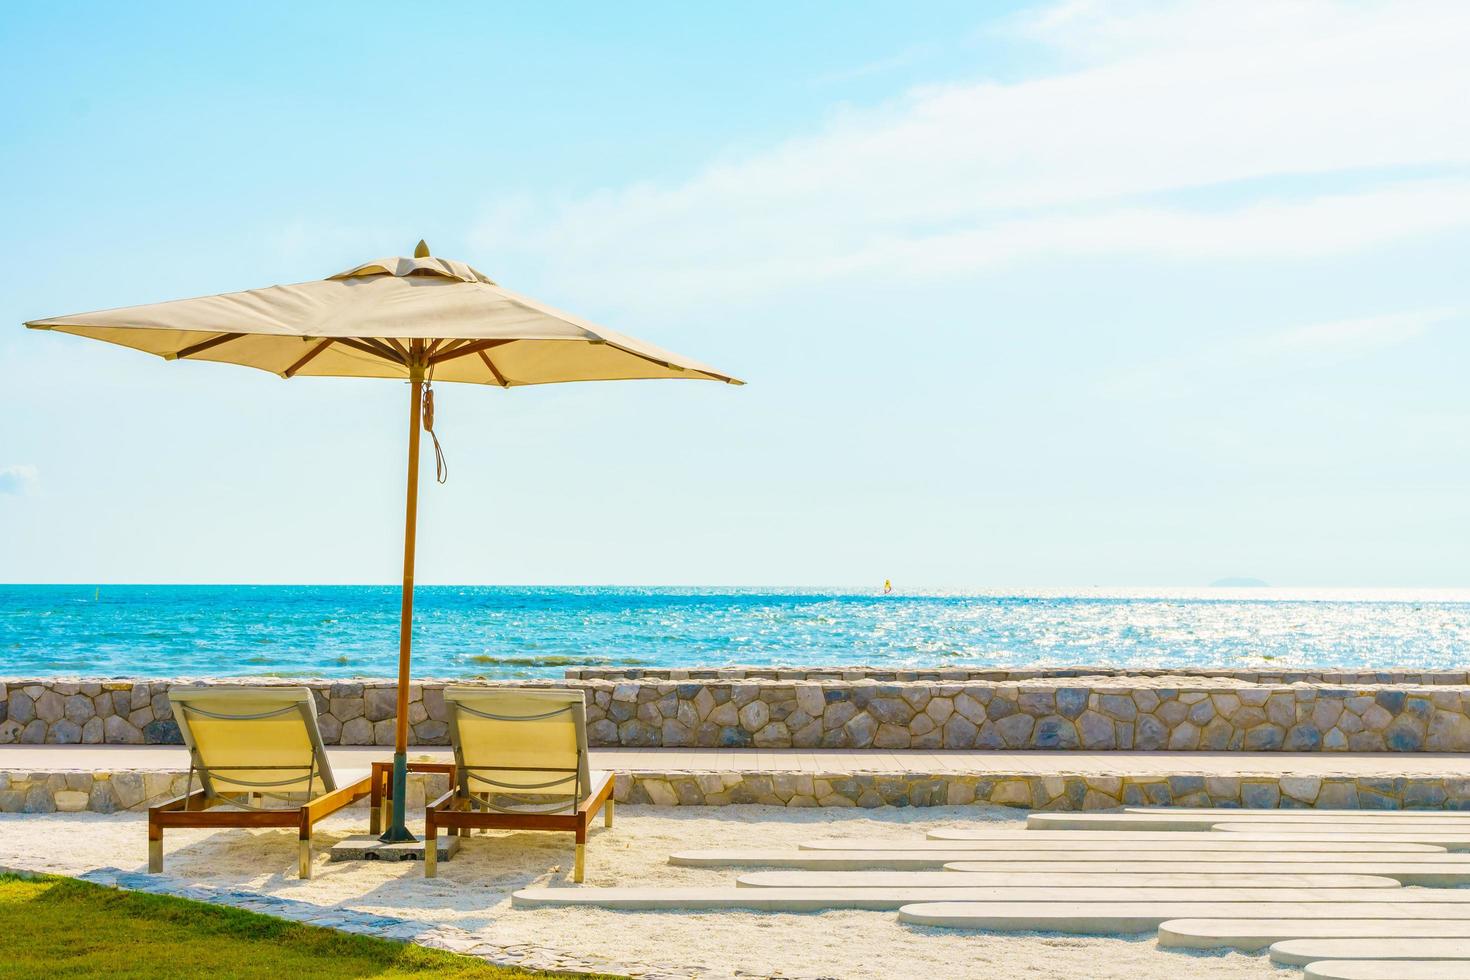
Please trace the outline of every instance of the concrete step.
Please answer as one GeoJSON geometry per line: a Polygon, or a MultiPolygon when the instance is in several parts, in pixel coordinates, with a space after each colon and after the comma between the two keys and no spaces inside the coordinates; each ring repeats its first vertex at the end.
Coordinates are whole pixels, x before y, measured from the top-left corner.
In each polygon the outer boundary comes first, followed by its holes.
{"type": "Polygon", "coordinates": [[[1227,823],[1215,824],[1214,833],[1226,833],[1246,839],[1273,839],[1287,841],[1302,839],[1337,840],[1359,842],[1407,843],[1414,842],[1433,845],[1452,852],[1470,852],[1470,833],[1401,827],[1398,833],[1320,834],[1297,832],[1295,824],[1275,824],[1263,822],[1227,823]]]}
{"type": "Polygon", "coordinates": [[[1289,841],[1270,839],[1258,841],[1219,832],[1163,835],[1163,839],[1141,841],[1110,833],[1074,832],[1059,838],[1038,838],[1036,834],[1022,831],[1005,838],[985,840],[896,840],[864,839],[811,841],[798,844],[801,850],[824,851],[862,850],[867,851],[896,850],[922,852],[931,850],[1006,851],[1022,849],[1030,851],[1180,852],[1191,851],[1258,852],[1397,853],[1446,853],[1446,847],[1421,842],[1289,841]]]}
{"type": "Polygon", "coordinates": [[[1065,812],[1031,813],[1027,819],[1027,829],[1037,830],[1154,831],[1211,831],[1224,823],[1257,825],[1266,820],[1278,830],[1285,824],[1311,831],[1328,829],[1340,833],[1352,832],[1407,833],[1430,831],[1444,833],[1465,833],[1468,825],[1462,822],[1424,819],[1405,819],[1389,820],[1359,811],[1353,816],[1296,815],[1286,811],[1261,811],[1269,816],[1252,816],[1243,810],[1230,815],[1171,813],[1087,813],[1065,812]]]}
{"type": "Polygon", "coordinates": [[[1299,967],[1318,960],[1470,960],[1470,939],[1379,939],[1348,938],[1344,939],[1301,939],[1278,942],[1270,946],[1270,957],[1273,963],[1299,967]]]}
{"type": "Polygon", "coordinates": [[[1155,806],[1126,806],[1121,808],[1124,813],[1138,814],[1251,816],[1260,815],[1322,816],[1332,818],[1370,816],[1391,819],[1441,819],[1466,823],[1470,827],[1470,811],[1442,810],[1374,810],[1352,809],[1275,809],[1232,807],[1177,807],[1155,806]]]}
{"type": "Polygon", "coordinates": [[[1233,918],[1214,918],[1182,917],[1162,923],[1158,929],[1158,946],[1166,948],[1187,948],[1206,949],[1231,948],[1246,951],[1258,951],[1279,942],[1301,939],[1470,939],[1470,923],[1445,920],[1409,920],[1394,918],[1329,920],[1295,917],[1270,917],[1270,912],[1259,911],[1248,917],[1233,918]]]}
{"type": "Polygon", "coordinates": [[[1304,968],[1304,980],[1470,980],[1470,963],[1425,960],[1407,961],[1375,961],[1371,960],[1341,961],[1328,961],[1313,962],[1304,968]]]}
{"type": "Polygon", "coordinates": [[[1014,887],[1243,888],[1274,889],[1312,888],[1363,889],[1375,893],[1402,888],[1399,882],[1387,877],[1350,874],[1233,874],[1146,872],[1107,874],[1066,873],[999,873],[943,871],[892,872],[888,871],[847,872],[839,871],[770,871],[745,873],[736,879],[739,887],[920,887],[943,888],[1014,887]]]}
{"type": "MultiPolygon", "coordinates": [[[[1154,867],[1174,873],[1293,874],[1349,873],[1389,877],[1405,885],[1446,887],[1470,884],[1470,868],[1463,863],[1439,864],[1410,863],[1397,859],[1421,855],[1399,855],[1394,859],[1382,859],[1378,861],[1325,863],[1306,860],[1270,862],[1253,855],[1248,860],[1239,856],[1233,861],[1177,860],[1167,865],[1145,865],[1131,859],[1086,862],[1069,860],[1000,862],[966,860],[946,862],[943,869],[964,872],[999,872],[1005,870],[1034,873],[1135,873],[1141,868],[1154,867]]],[[[828,865],[833,870],[861,870],[828,865]]],[[[1464,855],[1443,855],[1450,859],[1464,855]]],[[[892,867],[880,864],[874,868],[892,867]]]]}
{"type": "Polygon", "coordinates": [[[1149,932],[1174,918],[1226,921],[1255,917],[1284,921],[1322,921],[1346,924],[1354,920],[1401,921],[1442,926],[1453,925],[1470,931],[1470,905],[1446,903],[1400,904],[1381,902],[1293,902],[1277,901],[1213,902],[1147,901],[1125,902],[965,902],[946,897],[945,901],[904,905],[899,912],[900,921],[918,925],[996,931],[1046,931],[1088,935],[1149,932]]]}
{"type": "Polygon", "coordinates": [[[1298,910],[1310,906],[1322,917],[1334,912],[1352,918],[1354,908],[1367,907],[1376,915],[1384,915],[1383,906],[1393,904],[1395,916],[1412,917],[1421,910],[1437,910],[1440,918],[1460,917],[1470,921],[1470,896],[1458,903],[1413,901],[1417,892],[1405,889],[1240,889],[1103,887],[1097,888],[1042,887],[932,888],[910,886],[858,888],[626,887],[587,888],[543,887],[523,889],[513,893],[513,904],[519,907],[591,907],[622,910],[743,909],[784,912],[804,912],[828,909],[892,910],[915,903],[940,902],[963,908],[1021,907],[1025,912],[1054,907],[1075,909],[1128,908],[1139,910],[1132,918],[1154,915],[1153,924],[1180,913],[1179,908],[1205,911],[1225,907],[1237,915],[1241,909],[1262,905],[1298,910]],[[1388,895],[1402,900],[1384,904],[1374,897],[1388,895]]]}
{"type": "MultiPolygon", "coordinates": [[[[1403,865],[1424,864],[1435,869],[1458,871],[1470,876],[1470,855],[1458,855],[1441,852],[1397,852],[1390,854],[1367,852],[1298,852],[1281,850],[1272,852],[1198,851],[1117,851],[1102,849],[1067,851],[1014,849],[1002,851],[983,851],[956,849],[859,851],[833,851],[770,849],[715,849],[674,852],[668,862],[675,865],[703,867],[777,867],[815,870],[916,869],[938,869],[951,862],[996,862],[1012,865],[1029,862],[1084,864],[1094,863],[1121,864],[1133,870],[1175,862],[1197,864],[1246,862],[1263,865],[1281,864],[1314,865],[1329,873],[1359,873],[1353,865],[1364,862],[1403,865]]],[[[985,870],[976,866],[964,870],[985,870]]]]}
{"type": "MultiPolygon", "coordinates": [[[[1359,842],[1403,843],[1414,842],[1433,845],[1457,852],[1470,851],[1470,833],[1463,830],[1449,830],[1416,824],[1412,826],[1395,827],[1393,832],[1335,835],[1345,838],[1356,837],[1359,842]]],[[[1236,822],[1228,821],[1215,824],[1212,832],[1251,839],[1262,837],[1281,839],[1304,835],[1298,829],[1301,825],[1297,823],[1260,820],[1236,822]]]]}
{"type": "MultiPolygon", "coordinates": [[[[1160,842],[1188,840],[1213,840],[1224,831],[1242,840],[1282,842],[1292,844],[1309,841],[1328,843],[1415,843],[1431,844],[1452,851],[1470,851],[1470,830],[1451,832],[1429,831],[1407,828],[1396,828],[1396,833],[1365,832],[1361,833],[1310,830],[1289,823],[1282,829],[1271,823],[1227,823],[1216,824],[1210,831],[1044,830],[1028,830],[1021,832],[1028,839],[1053,840],[1095,840],[1110,846],[1119,841],[1160,842]]],[[[1009,831],[939,829],[928,833],[927,840],[955,843],[967,841],[1013,841],[1020,836],[1017,832],[1009,831]]]]}

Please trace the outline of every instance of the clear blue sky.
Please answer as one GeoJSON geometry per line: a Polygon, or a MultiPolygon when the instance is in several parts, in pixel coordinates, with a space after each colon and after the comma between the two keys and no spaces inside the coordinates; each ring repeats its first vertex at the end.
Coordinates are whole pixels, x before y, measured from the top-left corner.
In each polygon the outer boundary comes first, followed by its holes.
{"type": "Polygon", "coordinates": [[[407,253],[419,237],[516,289],[743,376],[748,387],[653,382],[500,390],[444,385],[437,407],[452,479],[423,493],[420,582],[763,583],[1005,587],[1191,585],[1240,574],[1284,585],[1470,585],[1470,135],[1462,105],[1470,84],[1470,8],[1463,3],[815,4],[479,4],[10,4],[0,21],[0,435],[0,581],[393,582],[400,558],[404,392],[391,382],[282,380],[226,365],[167,363],[119,348],[20,328],[29,318],[323,277],[376,255],[407,253]]]}

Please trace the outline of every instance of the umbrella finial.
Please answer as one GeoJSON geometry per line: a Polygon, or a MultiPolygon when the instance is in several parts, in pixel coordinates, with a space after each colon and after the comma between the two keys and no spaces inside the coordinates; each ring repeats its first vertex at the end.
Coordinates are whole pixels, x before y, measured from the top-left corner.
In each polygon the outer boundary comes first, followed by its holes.
{"type": "Polygon", "coordinates": [[[416,246],[414,254],[414,258],[421,258],[430,257],[430,251],[425,241],[421,239],[416,246]]]}

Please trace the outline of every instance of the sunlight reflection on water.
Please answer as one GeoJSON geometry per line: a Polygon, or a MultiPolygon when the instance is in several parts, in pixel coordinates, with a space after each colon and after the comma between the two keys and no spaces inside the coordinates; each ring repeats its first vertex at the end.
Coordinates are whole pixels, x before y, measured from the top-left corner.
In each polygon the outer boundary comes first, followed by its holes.
{"type": "MultiPolygon", "coordinates": [[[[1221,589],[1034,593],[1025,595],[959,591],[901,595],[790,589],[419,587],[416,602],[415,663],[418,676],[558,677],[567,666],[819,665],[863,663],[886,666],[1057,666],[1061,665],[1464,669],[1470,645],[1470,591],[1221,589]]],[[[0,586],[0,675],[191,675],[390,676],[395,669],[399,590],[392,587],[103,586],[94,602],[93,586],[0,586]]]]}

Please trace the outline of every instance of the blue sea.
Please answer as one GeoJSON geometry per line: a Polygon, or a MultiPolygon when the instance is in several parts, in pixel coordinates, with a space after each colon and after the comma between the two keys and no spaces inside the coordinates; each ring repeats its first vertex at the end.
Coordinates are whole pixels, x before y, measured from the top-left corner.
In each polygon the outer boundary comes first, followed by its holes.
{"type": "MultiPolygon", "coordinates": [[[[1465,669],[1470,653],[1470,591],[1433,592],[1227,589],[1038,593],[946,592],[882,595],[875,592],[768,588],[486,587],[429,586],[416,592],[415,675],[426,677],[536,678],[561,676],[568,666],[659,667],[738,665],[1049,666],[1465,669]]],[[[400,593],[396,586],[0,586],[0,676],[393,676],[395,670],[400,593]]]]}

